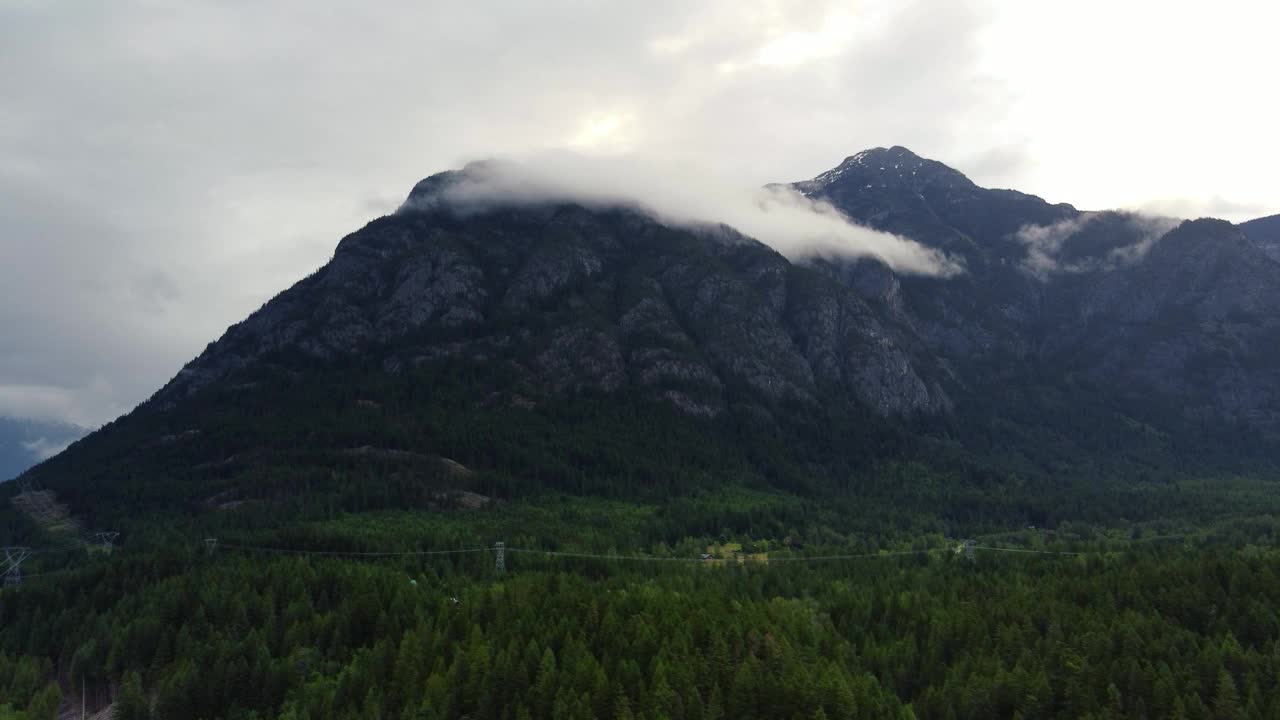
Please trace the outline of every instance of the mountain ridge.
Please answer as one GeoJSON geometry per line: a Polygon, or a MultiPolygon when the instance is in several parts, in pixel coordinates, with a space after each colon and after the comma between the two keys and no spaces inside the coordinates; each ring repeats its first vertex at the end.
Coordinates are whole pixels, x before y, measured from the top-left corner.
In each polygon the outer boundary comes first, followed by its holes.
{"type": "MultiPolygon", "coordinates": [[[[50,488],[80,493],[80,508],[118,492],[153,493],[198,511],[218,493],[283,497],[302,488],[344,487],[378,467],[335,451],[364,447],[457,460],[480,471],[471,488],[512,493],[516,487],[611,487],[654,448],[682,446],[644,474],[646,488],[676,459],[723,483],[733,474],[792,489],[825,486],[870,463],[926,457],[943,466],[992,468],[973,472],[1049,478],[1099,467],[1165,472],[1195,457],[1206,463],[1272,462],[1269,439],[1280,425],[1280,374],[1265,360],[1280,341],[1280,301],[1270,281],[1271,261],[1235,227],[1220,221],[1160,221],[1124,213],[1086,213],[1015,191],[984,189],[944,165],[898,147],[855,154],[827,173],[789,187],[867,227],[900,235],[964,259],[965,272],[943,278],[898,273],[874,257],[817,256],[794,261],[726,226],[666,224],[625,203],[523,202],[455,212],[445,203],[422,202],[466,177],[467,169],[433,175],[416,184],[400,210],[342,238],[330,262],[230,328],[137,410],[31,472],[50,488]]],[[[452,483],[428,463],[397,477],[452,483]]],[[[422,487],[396,485],[416,497],[422,487]]]]}
{"type": "Polygon", "coordinates": [[[1238,224],[1242,231],[1270,257],[1280,263],[1280,214],[1256,219],[1238,224]]]}
{"type": "MultiPolygon", "coordinates": [[[[902,150],[874,151],[823,181],[792,185],[809,198],[828,202],[854,220],[965,257],[966,273],[953,279],[903,278],[906,300],[921,321],[921,332],[934,349],[957,362],[1078,364],[1061,368],[1121,387],[1158,387],[1161,394],[1199,402],[1187,414],[1275,426],[1277,391],[1274,373],[1243,368],[1229,348],[1244,340],[1248,357],[1259,358],[1277,342],[1276,317],[1259,298],[1276,296],[1266,272],[1273,264],[1227,222],[1210,220],[1175,222],[1116,212],[1085,213],[1013,191],[987,190],[945,173],[940,187],[928,175],[907,193],[883,192],[881,182],[868,182],[899,166],[927,166],[926,162],[902,150]],[[1236,387],[1212,398],[1186,379],[1187,364],[1191,360],[1224,364],[1225,377],[1251,373],[1249,390],[1236,387]],[[1184,317],[1169,316],[1168,335],[1145,337],[1139,325],[1176,310],[1184,317]],[[1086,358],[1091,352],[1104,360],[1091,366],[1086,358]],[[1132,293],[1149,300],[1131,305],[1132,293]],[[1121,332],[1107,322],[1128,323],[1121,332]]],[[[1007,372],[993,372],[996,382],[1008,379],[1007,372]]]]}

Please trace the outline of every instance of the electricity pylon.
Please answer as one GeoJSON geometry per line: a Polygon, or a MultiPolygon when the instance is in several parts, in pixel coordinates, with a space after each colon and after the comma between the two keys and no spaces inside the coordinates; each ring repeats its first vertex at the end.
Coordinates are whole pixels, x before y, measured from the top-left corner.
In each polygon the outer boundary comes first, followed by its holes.
{"type": "Polygon", "coordinates": [[[2,547],[5,558],[4,580],[3,582],[4,586],[16,586],[21,584],[22,578],[20,567],[22,562],[32,553],[28,547],[2,547]]]}

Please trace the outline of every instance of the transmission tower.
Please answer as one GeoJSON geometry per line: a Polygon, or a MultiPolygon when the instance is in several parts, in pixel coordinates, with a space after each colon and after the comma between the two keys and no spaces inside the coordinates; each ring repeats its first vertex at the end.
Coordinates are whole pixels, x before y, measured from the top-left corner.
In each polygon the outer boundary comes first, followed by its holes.
{"type": "Polygon", "coordinates": [[[103,549],[109,552],[113,550],[113,545],[114,541],[120,533],[112,531],[96,532],[93,537],[95,543],[99,544],[103,549]]]}
{"type": "Polygon", "coordinates": [[[963,541],[960,547],[962,549],[966,559],[971,562],[976,562],[976,541],[971,539],[963,541]]]}
{"type": "Polygon", "coordinates": [[[218,538],[205,538],[204,541],[208,554],[212,555],[215,550],[218,543],[218,538]]]}
{"type": "Polygon", "coordinates": [[[21,584],[22,578],[20,567],[22,562],[32,553],[28,547],[5,547],[0,549],[3,551],[5,558],[4,580],[3,582],[4,586],[16,586],[21,584]]]}
{"type": "Polygon", "coordinates": [[[505,572],[505,543],[500,541],[495,543],[495,571],[500,574],[505,572]]]}

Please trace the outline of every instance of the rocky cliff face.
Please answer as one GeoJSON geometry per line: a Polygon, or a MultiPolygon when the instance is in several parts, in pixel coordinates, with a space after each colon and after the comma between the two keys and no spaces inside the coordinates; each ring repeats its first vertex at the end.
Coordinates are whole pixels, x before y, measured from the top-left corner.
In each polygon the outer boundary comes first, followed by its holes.
{"type": "Polygon", "coordinates": [[[965,272],[944,278],[902,277],[875,259],[816,259],[794,263],[728,227],[671,228],[633,209],[588,209],[572,204],[529,204],[460,212],[436,200],[471,170],[428,177],[414,187],[402,209],[342,239],[330,263],[235,326],[179,373],[154,401],[170,406],[212,384],[233,383],[241,370],[271,366],[287,369],[357,362],[393,374],[450,361],[472,366],[495,377],[484,401],[528,405],[578,392],[635,392],[709,419],[731,408],[854,402],[887,416],[963,416],[989,422],[1006,415],[1029,421],[1078,412],[1169,431],[1230,422],[1273,434],[1280,425],[1280,371],[1272,360],[1280,346],[1280,292],[1274,284],[1276,265],[1263,248],[1230,224],[1208,220],[1184,223],[1123,213],[1087,213],[1019,192],[982,188],[947,166],[896,147],[861,152],[820,176],[791,186],[808,197],[829,202],[856,222],[911,238],[960,260],[965,272]]]}
{"type": "Polygon", "coordinates": [[[693,230],[667,227],[631,209],[591,210],[572,205],[509,208],[462,216],[420,201],[456,176],[450,173],[422,181],[399,213],[375,221],[341,241],[331,262],[234,327],[185,368],[156,398],[170,404],[256,364],[336,363],[352,355],[377,362],[388,373],[447,359],[471,363],[494,372],[493,392],[509,401],[524,403],[571,392],[636,390],[698,416],[716,416],[732,403],[819,402],[832,388],[887,415],[936,414],[951,408],[946,378],[905,321],[874,308],[865,289],[847,286],[834,276],[794,265],[767,247],[724,227],[693,230]]]}
{"type": "Polygon", "coordinates": [[[966,271],[946,278],[901,277],[876,260],[813,260],[796,264],[726,227],[691,229],[666,226],[637,211],[548,203],[459,213],[434,200],[468,174],[468,169],[433,176],[416,185],[402,209],[343,239],[330,263],[233,328],[182,371],[157,399],[170,403],[257,364],[339,363],[352,356],[376,363],[388,373],[448,359],[492,370],[494,397],[525,404],[567,393],[635,390],[697,416],[717,416],[733,403],[824,402],[833,397],[853,399],[886,416],[940,415],[979,406],[993,413],[990,398],[1031,382],[1153,421],[1173,413],[1175,423],[1237,422],[1271,431],[1280,423],[1280,372],[1270,360],[1280,347],[1280,295],[1265,245],[1221,221],[1184,222],[1112,212],[1088,213],[1018,192],[980,188],[959,172],[899,147],[862,152],[794,189],[835,206],[856,222],[911,238],[960,260],[966,271]]]}
{"type": "Polygon", "coordinates": [[[953,367],[967,386],[984,394],[1011,383],[1040,382],[1093,394],[1092,402],[1119,405],[1125,412],[1156,408],[1191,422],[1237,422],[1274,432],[1280,419],[1280,368],[1271,359],[1280,348],[1280,287],[1274,280],[1279,267],[1260,242],[1250,240],[1228,223],[1211,220],[1184,222],[1112,212],[1086,213],[1014,191],[982,189],[954,170],[899,148],[871,150],[849,158],[835,169],[792,187],[813,198],[827,200],[856,221],[910,237],[964,258],[966,273],[949,279],[903,278],[907,314],[932,352],[953,367]]]}
{"type": "Polygon", "coordinates": [[[790,489],[844,486],[855,466],[870,474],[883,458],[921,460],[985,483],[991,467],[1020,479],[1103,474],[1123,477],[1195,463],[1208,471],[1273,464],[1280,416],[1280,287],[1259,228],[1209,220],[1184,222],[1112,212],[1088,213],[1014,191],[982,189],[953,169],[895,148],[867,151],[794,188],[873,228],[900,234],[955,257],[964,271],[945,277],[902,276],[875,258],[816,257],[796,262],[729,228],[671,226],[633,209],[544,202],[462,208],[437,199],[470,171],[442,173],[419,182],[403,208],[342,239],[330,263],[231,328],[142,407],[28,472],[46,486],[75,493],[80,510],[145,496],[157,506],[202,510],[247,498],[284,498],[315,491],[362,509],[464,489],[441,457],[471,466],[493,492],[530,488],[672,491],[683,484],[743,479],[790,489]]]}

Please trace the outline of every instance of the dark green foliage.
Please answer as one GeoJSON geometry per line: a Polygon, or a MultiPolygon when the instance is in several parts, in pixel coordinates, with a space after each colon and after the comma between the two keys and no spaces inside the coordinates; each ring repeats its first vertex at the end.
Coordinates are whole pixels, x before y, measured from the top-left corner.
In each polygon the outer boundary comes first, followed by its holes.
{"type": "Polygon", "coordinates": [[[62,696],[57,684],[49,681],[53,666],[48,659],[35,656],[12,656],[0,651],[0,720],[54,720],[62,696]],[[17,711],[15,707],[26,712],[17,711]]]}
{"type": "MultiPolygon", "coordinates": [[[[438,368],[392,377],[376,372],[317,373],[303,378],[263,373],[252,392],[233,389],[208,392],[164,413],[147,405],[34,471],[33,477],[56,491],[86,526],[126,530],[153,525],[156,513],[208,519],[232,507],[235,524],[279,527],[282,520],[327,518],[387,508],[432,510],[449,507],[452,493],[469,491],[504,500],[556,492],[639,501],[685,497],[691,503],[668,505],[669,528],[661,540],[748,530],[760,521],[784,524],[786,530],[812,527],[815,512],[840,514],[870,534],[926,530],[963,535],[1026,524],[1053,526],[1064,520],[1104,523],[1153,519],[1196,507],[1170,508],[1178,495],[1164,491],[1197,466],[1184,462],[1175,474],[1174,458],[1159,441],[1100,462],[1075,453],[1074,445],[1015,418],[1004,432],[978,441],[981,425],[972,421],[965,430],[976,447],[987,443],[985,457],[840,405],[818,411],[782,406],[773,411],[790,419],[778,425],[742,413],[708,422],[638,397],[583,395],[526,409],[485,407],[474,402],[477,387],[465,368],[438,368]],[[744,487],[803,498],[745,514],[719,499],[744,487]],[[472,471],[460,471],[440,458],[458,461],[472,471]],[[709,506],[696,497],[718,498],[709,506]]],[[[0,540],[25,543],[33,527],[15,513],[12,522],[0,522],[0,540]]],[[[1083,415],[1080,427],[1107,428],[1108,420],[1083,415]]],[[[1208,489],[1199,497],[1219,504],[1222,496],[1208,489]]],[[[18,488],[4,485],[0,497],[18,488]]]]}
{"type": "MultiPolygon", "coordinates": [[[[496,412],[472,404],[466,373],[423,372],[398,378],[358,373],[276,378],[250,397],[228,390],[197,397],[182,413],[154,414],[147,408],[40,471],[91,527],[120,527],[127,535],[112,557],[74,549],[32,560],[29,586],[0,594],[0,649],[28,680],[3,700],[26,714],[38,710],[37,694],[59,676],[100,688],[119,683],[125,709],[155,717],[639,718],[1060,717],[1260,716],[1276,709],[1280,620],[1265,599],[1278,596],[1275,540],[1280,499],[1272,482],[1256,479],[1024,475],[1001,471],[939,443],[912,441],[885,422],[867,429],[853,413],[800,416],[785,429],[736,416],[710,424],[643,401],[579,396],[562,403],[496,412]],[[1087,559],[982,557],[975,567],[951,557],[758,567],[630,567],[511,554],[512,575],[494,580],[488,554],[399,562],[352,562],[238,554],[230,544],[359,551],[484,547],[501,538],[512,547],[694,558],[710,544],[737,542],[744,552],[779,556],[946,547],[954,538],[985,534],[987,543],[1089,551],[1087,559]],[[495,498],[480,510],[453,509],[448,494],[465,490],[495,498]],[[211,559],[201,553],[206,535],[228,545],[211,559]],[[440,458],[455,459],[477,472],[460,474],[440,458]]],[[[14,513],[2,533],[33,546],[57,541],[14,513]]]]}
{"type": "Polygon", "coordinates": [[[150,704],[142,689],[141,680],[137,672],[126,672],[113,710],[113,720],[151,720],[150,704]]]}
{"type": "MultiPolygon", "coordinates": [[[[949,553],[903,560],[873,558],[812,565],[652,565],[509,554],[507,576],[494,577],[490,555],[362,562],[246,554],[224,549],[212,558],[172,537],[168,551],[140,548],[0,596],[0,674],[10,703],[32,712],[56,665],[90,678],[120,678],[117,711],[132,717],[169,717],[688,718],[1014,717],[1261,717],[1280,708],[1280,614],[1268,599],[1280,596],[1280,554],[1251,545],[1258,533],[1246,524],[1203,544],[1123,542],[1123,552],[1105,554],[1105,532],[1077,544],[1091,553],[1077,558],[981,555],[975,565],[949,553]]],[[[383,523],[383,544],[400,534],[395,525],[383,523]]]]}

